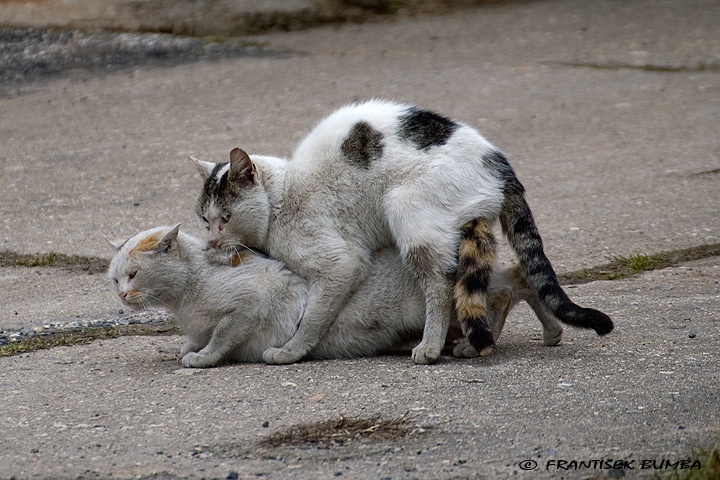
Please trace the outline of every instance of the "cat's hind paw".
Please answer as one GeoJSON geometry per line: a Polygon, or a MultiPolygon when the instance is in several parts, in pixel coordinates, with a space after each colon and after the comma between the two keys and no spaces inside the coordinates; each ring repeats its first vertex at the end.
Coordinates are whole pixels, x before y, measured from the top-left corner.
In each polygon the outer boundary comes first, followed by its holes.
{"type": "Polygon", "coordinates": [[[423,341],[412,350],[412,358],[413,362],[417,364],[421,364],[425,365],[434,363],[440,356],[443,347],[438,348],[434,348],[430,346],[424,341],[423,341]]]}
{"type": "Polygon", "coordinates": [[[494,350],[492,346],[484,348],[480,352],[472,346],[468,340],[463,340],[454,347],[453,352],[453,356],[460,358],[473,358],[481,356],[482,357],[490,355],[494,350]]]}
{"type": "Polygon", "coordinates": [[[187,368],[206,368],[215,366],[215,362],[211,359],[201,353],[190,352],[183,356],[182,361],[183,366],[187,368]]]}
{"type": "Polygon", "coordinates": [[[302,355],[298,355],[288,350],[281,348],[276,348],[272,347],[264,351],[263,355],[263,359],[266,364],[280,365],[296,363],[302,359],[302,355]]]}
{"type": "Polygon", "coordinates": [[[543,340],[545,345],[550,346],[555,346],[560,344],[562,340],[563,329],[561,327],[557,330],[544,329],[543,334],[543,340]]]}

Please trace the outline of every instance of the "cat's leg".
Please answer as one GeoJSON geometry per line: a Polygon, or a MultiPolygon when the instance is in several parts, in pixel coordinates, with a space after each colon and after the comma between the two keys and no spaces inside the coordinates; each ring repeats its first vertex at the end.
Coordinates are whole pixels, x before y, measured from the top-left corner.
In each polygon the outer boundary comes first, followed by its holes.
{"type": "Polygon", "coordinates": [[[412,187],[397,189],[387,197],[384,205],[390,229],[403,261],[417,281],[423,293],[426,308],[424,329],[422,340],[412,351],[412,360],[418,364],[430,364],[437,360],[442,352],[453,312],[453,280],[457,266],[456,254],[457,248],[457,236],[452,234],[452,228],[445,224],[447,217],[446,212],[440,212],[431,205],[412,187]]]}
{"type": "Polygon", "coordinates": [[[549,311],[540,301],[536,295],[531,295],[525,299],[543,325],[543,340],[546,346],[554,346],[559,344],[562,340],[563,328],[559,320],[553,315],[549,311]]]}
{"type": "Polygon", "coordinates": [[[489,326],[492,333],[494,341],[497,341],[504,327],[508,314],[512,307],[513,294],[512,289],[507,288],[500,291],[491,293],[488,297],[488,310],[487,317],[489,326]]]}
{"type": "Polygon", "coordinates": [[[418,364],[430,364],[438,359],[445,345],[445,341],[452,316],[453,304],[452,300],[453,284],[451,279],[455,261],[452,253],[455,248],[452,244],[446,246],[447,255],[438,250],[435,242],[434,246],[426,245],[417,245],[407,248],[401,247],[401,254],[405,263],[417,280],[424,295],[425,307],[425,321],[422,340],[412,351],[412,360],[418,364]]]}
{"type": "Polygon", "coordinates": [[[551,313],[543,304],[540,300],[538,295],[528,284],[524,274],[522,266],[517,264],[509,268],[496,270],[493,277],[491,289],[496,285],[500,288],[510,288],[514,293],[514,303],[508,307],[508,311],[511,310],[515,303],[524,300],[529,304],[543,326],[543,338],[545,345],[552,346],[559,344],[562,339],[563,328],[560,320],[551,313]]]}
{"type": "Polygon", "coordinates": [[[225,316],[220,321],[213,331],[210,340],[206,346],[198,351],[188,351],[182,358],[182,362],[183,366],[191,368],[206,368],[215,366],[222,361],[230,357],[234,349],[241,343],[251,334],[251,330],[249,326],[253,323],[248,321],[243,322],[238,319],[231,316],[225,316]]]}
{"type": "Polygon", "coordinates": [[[288,364],[298,362],[320,342],[355,289],[365,278],[368,259],[359,252],[346,245],[341,248],[333,248],[327,258],[322,259],[314,258],[317,266],[315,270],[317,277],[310,279],[310,285],[308,302],[297,331],[291,339],[283,346],[279,348],[268,348],[263,355],[264,361],[269,364],[288,364]]]}

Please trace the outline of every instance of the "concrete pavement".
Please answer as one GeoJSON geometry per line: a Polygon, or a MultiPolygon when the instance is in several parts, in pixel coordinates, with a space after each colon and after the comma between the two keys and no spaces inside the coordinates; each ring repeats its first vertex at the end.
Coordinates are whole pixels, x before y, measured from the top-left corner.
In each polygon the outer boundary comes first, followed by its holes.
{"type": "MultiPolygon", "coordinates": [[[[188,153],[220,161],[236,144],[253,153],[287,154],[318,120],[344,102],[382,96],[434,109],[476,126],[509,156],[526,188],[551,260],[560,272],[596,266],[614,257],[720,243],[720,140],[716,132],[720,119],[720,6],[710,0],[611,2],[549,0],[466,9],[452,13],[249,37],[289,56],[248,57],[159,68],[149,66],[100,77],[61,77],[0,98],[0,153],[2,229],[0,249],[18,253],[59,253],[109,259],[112,253],[104,238],[123,237],[154,225],[180,222],[196,232],[193,204],[201,183],[186,160],[188,153]]],[[[436,366],[418,367],[402,356],[277,367],[238,365],[200,372],[181,369],[176,357],[180,337],[128,337],[0,359],[0,417],[5,428],[0,440],[0,478],[248,478],[257,476],[311,478],[594,478],[608,471],[587,469],[557,472],[546,461],[599,459],[688,459],[693,445],[710,441],[719,435],[720,258],[712,257],[628,279],[595,282],[567,290],[579,303],[608,311],[618,328],[606,339],[568,329],[562,347],[542,347],[538,322],[524,309],[514,312],[493,357],[468,361],[445,359],[436,366]],[[395,418],[409,412],[409,430],[398,438],[354,440],[324,448],[301,446],[262,447],[257,441],[297,424],[346,417],[395,418]],[[539,469],[525,472],[519,466],[522,460],[536,460],[539,469]]],[[[102,273],[40,266],[0,267],[0,329],[121,317],[102,273]]],[[[655,474],[655,470],[625,470],[629,478],[655,474]]]]}

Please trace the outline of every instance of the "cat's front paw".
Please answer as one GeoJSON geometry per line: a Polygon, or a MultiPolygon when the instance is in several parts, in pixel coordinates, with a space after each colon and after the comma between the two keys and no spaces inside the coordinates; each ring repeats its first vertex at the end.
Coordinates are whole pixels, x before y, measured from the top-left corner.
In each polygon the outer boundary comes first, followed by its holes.
{"type": "Polygon", "coordinates": [[[441,355],[442,346],[439,348],[435,348],[430,346],[423,340],[421,343],[412,350],[412,358],[413,362],[417,364],[421,364],[425,365],[434,363],[441,355]]]}
{"type": "Polygon", "coordinates": [[[229,265],[232,263],[232,259],[233,255],[225,251],[218,248],[210,248],[205,251],[204,256],[208,263],[212,265],[229,265]]]}
{"type": "Polygon", "coordinates": [[[279,365],[295,363],[302,359],[302,355],[298,355],[290,351],[280,348],[273,348],[266,349],[263,354],[263,359],[266,364],[270,364],[279,365]]]}
{"type": "Polygon", "coordinates": [[[470,343],[467,339],[462,341],[455,346],[453,350],[453,355],[458,358],[471,358],[488,356],[494,351],[494,347],[492,346],[487,347],[478,352],[478,350],[470,344],[470,343]]]}
{"type": "Polygon", "coordinates": [[[196,352],[200,350],[199,346],[192,342],[187,342],[181,347],[180,352],[180,358],[184,358],[188,353],[192,352],[196,352]]]}
{"type": "Polygon", "coordinates": [[[211,359],[204,355],[199,353],[194,352],[190,352],[182,357],[182,363],[184,367],[189,368],[206,368],[215,366],[215,364],[211,359]]]}

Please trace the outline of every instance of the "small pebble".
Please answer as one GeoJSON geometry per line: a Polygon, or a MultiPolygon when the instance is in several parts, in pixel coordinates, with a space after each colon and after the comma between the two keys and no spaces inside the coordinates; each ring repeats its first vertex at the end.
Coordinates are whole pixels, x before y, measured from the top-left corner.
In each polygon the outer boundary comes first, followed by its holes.
{"type": "Polygon", "coordinates": [[[263,429],[264,428],[268,428],[269,427],[269,423],[268,421],[264,421],[262,424],[263,429]]]}

